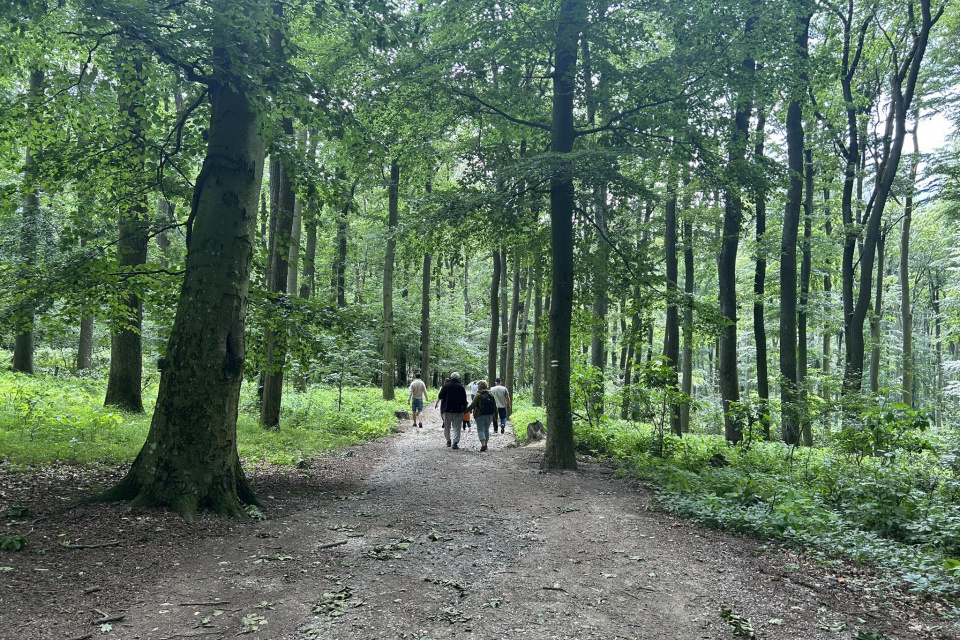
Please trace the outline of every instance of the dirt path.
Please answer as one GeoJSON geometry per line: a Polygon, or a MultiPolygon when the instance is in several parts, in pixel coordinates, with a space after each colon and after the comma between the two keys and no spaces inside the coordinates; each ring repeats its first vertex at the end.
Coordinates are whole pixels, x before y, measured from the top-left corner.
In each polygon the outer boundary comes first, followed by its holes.
{"type": "MultiPolygon", "coordinates": [[[[652,509],[647,491],[613,476],[610,467],[586,463],[578,473],[539,474],[540,449],[509,447],[513,434],[491,436],[490,452],[480,453],[474,430],[465,434],[458,452],[445,447],[437,413],[430,407],[423,429],[404,428],[399,436],[321,458],[300,472],[252,473],[272,518],[263,522],[225,523],[210,517],[190,526],[163,512],[128,512],[117,506],[91,506],[57,513],[34,525],[33,548],[48,539],[48,553],[3,554],[0,563],[11,567],[0,574],[0,638],[55,640],[86,637],[160,640],[166,638],[349,639],[388,638],[426,639],[457,638],[699,639],[735,637],[720,617],[721,605],[751,621],[759,639],[854,638],[857,631],[881,631],[893,638],[957,638],[957,628],[915,612],[899,598],[897,607],[858,587],[856,577],[831,573],[751,540],[686,525],[652,509]],[[108,539],[120,541],[116,547],[66,549],[55,544],[66,537],[74,543],[108,539]],[[93,624],[102,614],[123,619],[93,624]]],[[[3,487],[4,510],[17,487],[3,487]]]]}

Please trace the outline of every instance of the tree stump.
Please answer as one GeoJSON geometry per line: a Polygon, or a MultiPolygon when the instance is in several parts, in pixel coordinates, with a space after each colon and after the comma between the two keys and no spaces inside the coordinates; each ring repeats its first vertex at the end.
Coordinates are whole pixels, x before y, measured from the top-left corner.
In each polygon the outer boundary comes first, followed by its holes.
{"type": "Polygon", "coordinates": [[[527,437],[528,441],[538,441],[544,439],[546,436],[546,431],[544,425],[538,420],[527,425],[527,437]]]}
{"type": "Polygon", "coordinates": [[[398,410],[394,412],[397,419],[405,420],[409,420],[411,416],[408,411],[404,410],[398,410]]]}

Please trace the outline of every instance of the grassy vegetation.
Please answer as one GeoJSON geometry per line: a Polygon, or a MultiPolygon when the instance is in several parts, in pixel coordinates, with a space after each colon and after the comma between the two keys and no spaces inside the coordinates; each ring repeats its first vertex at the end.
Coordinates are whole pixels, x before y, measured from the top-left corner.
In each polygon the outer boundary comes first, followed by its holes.
{"type": "MultiPolygon", "coordinates": [[[[0,372],[0,462],[17,467],[37,466],[56,462],[86,465],[101,463],[122,464],[132,461],[146,438],[156,394],[155,384],[147,389],[144,400],[150,407],[145,415],[123,413],[102,406],[106,382],[102,379],[41,375],[32,377],[0,372]]],[[[279,432],[260,429],[257,420],[255,391],[252,385],[245,385],[238,424],[238,446],[241,459],[290,465],[321,452],[380,437],[390,432],[396,421],[393,413],[401,404],[381,400],[379,389],[345,388],[340,408],[337,389],[311,388],[306,394],[288,393],[284,399],[284,416],[279,432]]]]}
{"type": "MultiPolygon", "coordinates": [[[[575,424],[576,447],[582,454],[611,457],[623,462],[623,472],[655,482],[658,501],[666,509],[707,525],[785,541],[825,559],[844,558],[878,567],[894,582],[918,593],[957,594],[960,590],[960,456],[960,438],[925,432],[926,423],[920,415],[894,406],[878,409],[826,436],[826,447],[792,448],[780,443],[754,441],[746,446],[729,446],[720,435],[686,434],[682,439],[648,425],[606,418],[591,425],[579,420],[575,424]]],[[[513,421],[520,425],[538,418],[546,423],[543,411],[520,402],[513,421]]]]}

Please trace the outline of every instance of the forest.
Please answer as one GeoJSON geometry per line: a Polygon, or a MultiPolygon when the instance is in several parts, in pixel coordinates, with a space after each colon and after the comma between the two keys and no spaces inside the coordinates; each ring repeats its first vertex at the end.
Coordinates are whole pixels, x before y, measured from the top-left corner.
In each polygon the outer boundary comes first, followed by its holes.
{"type": "MultiPolygon", "coordinates": [[[[532,421],[546,426],[541,472],[575,470],[583,460],[614,458],[626,474],[654,483],[659,507],[698,522],[868,564],[913,594],[957,595],[960,577],[960,144],[954,132],[960,121],[960,8],[949,0],[622,1],[584,0],[19,0],[0,7],[0,352],[0,470],[22,474],[52,465],[125,465],[118,481],[87,496],[90,501],[168,508],[191,522],[203,511],[239,518],[269,507],[244,468],[264,459],[294,469],[317,453],[389,434],[414,373],[421,372],[432,397],[451,371],[466,380],[502,378],[515,399],[511,420],[521,443],[532,421]]],[[[28,542],[13,530],[1,546],[16,551],[28,542]]]]}

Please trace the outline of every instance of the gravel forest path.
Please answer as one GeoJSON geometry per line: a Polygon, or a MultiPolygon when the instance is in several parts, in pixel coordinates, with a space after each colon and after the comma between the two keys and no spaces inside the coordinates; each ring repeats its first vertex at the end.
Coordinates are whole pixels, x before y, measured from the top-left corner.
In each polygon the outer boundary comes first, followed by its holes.
{"type": "MultiPolygon", "coordinates": [[[[615,477],[610,466],[587,462],[575,473],[539,474],[540,447],[512,447],[513,433],[491,435],[490,451],[480,453],[475,431],[465,432],[459,451],[445,447],[438,414],[430,406],[422,430],[403,423],[392,438],[319,457],[298,471],[252,470],[250,474],[265,503],[266,521],[225,522],[206,516],[192,526],[163,511],[129,512],[119,506],[95,505],[57,511],[37,524],[32,540],[48,539],[48,553],[4,554],[0,563],[11,567],[0,574],[0,637],[15,640],[235,638],[285,640],[397,638],[406,639],[705,639],[737,637],[721,616],[721,606],[731,610],[735,620],[750,620],[758,639],[854,639],[858,632],[881,632],[892,638],[956,638],[957,631],[900,597],[882,598],[867,576],[846,566],[823,568],[789,552],[748,539],[689,525],[655,509],[646,488],[615,477]],[[110,539],[116,546],[69,550],[56,544],[66,536],[75,544],[110,539]]],[[[87,480],[59,485],[58,501],[84,489],[87,480]]]]}

